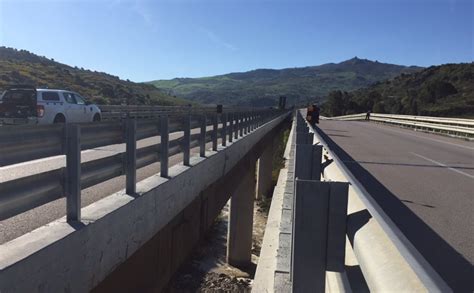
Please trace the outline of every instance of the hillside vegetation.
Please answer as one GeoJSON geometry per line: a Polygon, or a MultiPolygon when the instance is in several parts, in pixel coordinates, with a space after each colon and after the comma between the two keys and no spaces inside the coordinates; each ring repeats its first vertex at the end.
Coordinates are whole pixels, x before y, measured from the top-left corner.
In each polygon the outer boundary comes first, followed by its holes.
{"type": "Polygon", "coordinates": [[[402,74],[392,79],[377,83],[369,87],[346,93],[342,88],[329,94],[327,101],[323,106],[323,113],[330,116],[336,116],[364,112],[370,109],[374,112],[381,113],[438,116],[474,117],[474,63],[466,63],[462,64],[450,64],[429,67],[421,71],[410,74],[402,74]]]}
{"type": "Polygon", "coordinates": [[[331,91],[340,89],[346,91],[368,86],[375,82],[395,77],[401,73],[413,72],[422,69],[418,67],[408,67],[355,58],[351,59],[337,64],[332,63],[316,66],[300,68],[291,68],[278,70],[268,69],[261,69],[240,73],[233,73],[211,77],[197,78],[177,78],[170,80],[160,80],[149,82],[169,94],[208,104],[250,105],[255,106],[273,106],[281,95],[288,96],[287,105],[304,104],[309,101],[322,100],[331,91]]]}
{"type": "Polygon", "coordinates": [[[49,88],[66,89],[75,91],[86,97],[91,101],[100,104],[134,104],[157,105],[165,105],[188,104],[189,102],[182,99],[169,96],[151,85],[142,83],[136,83],[119,79],[119,77],[104,73],[70,66],[56,62],[52,59],[41,57],[24,50],[17,50],[12,48],[0,47],[0,93],[9,86],[18,84],[35,86],[39,88],[49,88]]]}

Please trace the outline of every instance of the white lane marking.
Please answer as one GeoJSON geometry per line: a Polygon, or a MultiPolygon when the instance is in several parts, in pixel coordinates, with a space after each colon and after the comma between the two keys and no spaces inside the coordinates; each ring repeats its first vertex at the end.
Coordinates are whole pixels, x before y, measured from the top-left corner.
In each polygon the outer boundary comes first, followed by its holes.
{"type": "Polygon", "coordinates": [[[456,172],[460,174],[468,177],[472,179],[474,179],[474,176],[464,172],[448,166],[444,164],[426,157],[416,153],[412,152],[410,153],[412,154],[426,160],[436,164],[440,166],[444,167],[452,171],[456,172]]]}
{"type": "MultiPolygon", "coordinates": [[[[440,140],[427,137],[423,136],[420,136],[413,134],[405,132],[398,131],[384,127],[384,129],[394,132],[411,136],[418,138],[422,138],[438,142],[455,146],[462,148],[468,149],[470,150],[474,150],[474,147],[471,147],[463,145],[453,143],[440,140]]],[[[410,131],[412,131],[411,129],[410,131]]]]}

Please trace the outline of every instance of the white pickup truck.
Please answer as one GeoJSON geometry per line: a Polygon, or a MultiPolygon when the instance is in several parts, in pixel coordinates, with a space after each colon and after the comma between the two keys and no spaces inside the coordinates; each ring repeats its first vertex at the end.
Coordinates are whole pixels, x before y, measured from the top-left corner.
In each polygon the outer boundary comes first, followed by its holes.
{"type": "Polygon", "coordinates": [[[89,104],[77,93],[65,90],[43,89],[38,89],[25,86],[18,86],[7,89],[0,97],[0,124],[42,124],[65,123],[70,123],[93,122],[101,120],[101,110],[95,105],[89,104]]]}

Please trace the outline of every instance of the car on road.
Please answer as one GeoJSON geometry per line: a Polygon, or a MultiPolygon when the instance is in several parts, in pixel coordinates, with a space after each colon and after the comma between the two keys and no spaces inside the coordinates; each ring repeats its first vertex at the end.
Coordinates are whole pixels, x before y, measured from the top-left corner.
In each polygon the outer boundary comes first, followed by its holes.
{"type": "Polygon", "coordinates": [[[94,122],[101,120],[101,112],[98,106],[87,102],[82,96],[75,92],[66,90],[54,89],[37,89],[33,87],[23,86],[14,86],[6,90],[0,97],[0,124],[10,125],[25,124],[38,124],[71,123],[94,122]]]}

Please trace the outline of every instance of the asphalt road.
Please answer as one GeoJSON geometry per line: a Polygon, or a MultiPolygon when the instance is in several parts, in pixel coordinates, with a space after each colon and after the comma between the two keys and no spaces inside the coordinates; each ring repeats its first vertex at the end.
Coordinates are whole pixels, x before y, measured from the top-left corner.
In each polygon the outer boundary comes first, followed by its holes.
{"type": "Polygon", "coordinates": [[[330,121],[324,120],[319,125],[325,139],[358,179],[408,238],[455,292],[473,292],[474,232],[474,143],[458,139],[372,123],[351,121],[330,121]]]}
{"type": "MultiPolygon", "coordinates": [[[[64,216],[66,211],[66,201],[64,197],[33,209],[2,221],[0,221],[0,244],[7,242],[44,225],[64,216]]],[[[18,178],[60,168],[65,166],[65,156],[57,156],[48,158],[36,160],[4,167],[0,167],[0,183],[18,178]]],[[[120,176],[83,190],[82,191],[82,201],[81,206],[84,207],[107,196],[119,191],[125,188],[125,176],[120,176]]],[[[125,144],[117,144],[84,151],[81,154],[81,161],[84,162],[111,156],[125,151],[125,144]]],[[[155,174],[160,172],[160,162],[143,167],[137,170],[137,182],[155,174]]],[[[137,147],[139,148],[159,143],[161,138],[157,136],[137,141],[137,147]]],[[[182,153],[180,153],[169,158],[169,167],[178,164],[182,164],[182,153]]],[[[183,132],[170,133],[170,140],[183,136],[183,132]]],[[[199,147],[191,148],[191,154],[199,154],[199,147]]],[[[200,129],[192,129],[190,134],[199,133],[200,129]]],[[[211,149],[213,143],[208,143],[205,149],[211,149]]],[[[208,126],[207,130],[212,129],[212,126],[208,126]]],[[[217,143],[221,143],[220,137],[217,143]]]]}

